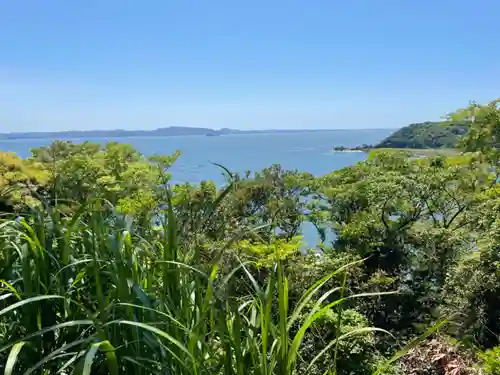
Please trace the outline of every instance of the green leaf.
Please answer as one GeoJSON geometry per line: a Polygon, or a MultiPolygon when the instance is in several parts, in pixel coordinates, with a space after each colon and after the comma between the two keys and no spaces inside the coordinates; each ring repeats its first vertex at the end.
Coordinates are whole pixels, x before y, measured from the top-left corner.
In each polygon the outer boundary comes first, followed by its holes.
{"type": "Polygon", "coordinates": [[[22,348],[27,342],[25,341],[21,341],[13,346],[10,352],[5,366],[5,370],[4,374],[7,375],[12,375],[14,370],[14,368],[18,358],[18,356],[22,348]]]}

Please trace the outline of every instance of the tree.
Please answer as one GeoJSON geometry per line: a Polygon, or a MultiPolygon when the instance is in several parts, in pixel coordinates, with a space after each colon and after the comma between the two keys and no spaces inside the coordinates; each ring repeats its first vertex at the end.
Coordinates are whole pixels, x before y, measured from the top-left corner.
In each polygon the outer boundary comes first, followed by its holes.
{"type": "Polygon", "coordinates": [[[24,160],[12,153],[0,153],[0,212],[4,213],[7,212],[21,211],[39,204],[38,197],[43,195],[49,179],[49,175],[40,163],[33,161],[28,161],[24,160]]]}
{"type": "Polygon", "coordinates": [[[53,204],[66,211],[71,211],[78,207],[79,202],[85,202],[91,199],[101,199],[110,203],[119,213],[138,216],[145,215],[150,217],[152,213],[157,212],[163,185],[169,180],[166,171],[179,155],[179,151],[169,156],[160,156],[156,155],[148,158],[136,151],[133,146],[109,142],[104,146],[86,141],[78,145],[68,141],[57,141],[48,146],[32,150],[32,157],[30,161],[40,163],[50,175],[47,185],[50,189],[50,198],[53,204]]]}
{"type": "Polygon", "coordinates": [[[472,152],[480,151],[484,154],[488,154],[492,151],[500,148],[500,98],[490,102],[486,105],[481,105],[473,102],[466,107],[458,110],[448,115],[449,118],[457,120],[469,122],[471,126],[469,131],[462,141],[462,147],[465,151],[472,152]]]}
{"type": "Polygon", "coordinates": [[[365,273],[356,288],[377,292],[399,290],[398,294],[385,296],[356,307],[366,312],[376,326],[411,333],[419,323],[427,326],[435,318],[434,313],[443,301],[442,289],[448,271],[456,264],[462,253],[470,252],[471,228],[484,191],[488,189],[494,177],[483,163],[468,155],[416,158],[405,152],[380,150],[370,154],[367,161],[332,173],[322,178],[318,196],[325,202],[321,209],[326,213],[335,235],[331,251],[337,254],[351,253],[365,258],[365,273]]]}

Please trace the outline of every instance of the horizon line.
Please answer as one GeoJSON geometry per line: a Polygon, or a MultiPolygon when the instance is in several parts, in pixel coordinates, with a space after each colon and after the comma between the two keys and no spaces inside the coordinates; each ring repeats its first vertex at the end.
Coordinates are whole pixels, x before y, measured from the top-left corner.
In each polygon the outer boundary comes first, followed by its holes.
{"type": "Polygon", "coordinates": [[[230,128],[226,127],[218,128],[214,128],[198,126],[178,126],[174,125],[174,126],[161,127],[153,129],[123,129],[119,128],[109,129],[75,129],[59,130],[37,131],[16,131],[0,132],[0,135],[32,134],[71,133],[69,132],[81,133],[92,132],[96,133],[103,132],[155,132],[160,130],[173,129],[209,130],[217,132],[225,131],[242,132],[306,132],[329,131],[339,131],[350,130],[354,131],[361,130],[387,130],[398,129],[402,127],[394,127],[386,126],[388,127],[360,128],[346,128],[342,127],[336,128],[313,128],[309,129],[305,128],[285,128],[281,129],[277,128],[268,128],[260,129],[254,128],[248,129],[230,128]]]}

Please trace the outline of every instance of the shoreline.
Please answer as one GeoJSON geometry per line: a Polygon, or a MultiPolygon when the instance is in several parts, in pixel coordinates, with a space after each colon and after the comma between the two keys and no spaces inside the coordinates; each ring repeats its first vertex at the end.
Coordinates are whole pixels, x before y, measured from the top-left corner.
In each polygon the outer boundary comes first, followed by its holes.
{"type": "Polygon", "coordinates": [[[334,150],[331,152],[340,153],[367,153],[371,151],[369,150],[357,150],[353,149],[351,150],[347,149],[349,150],[334,150]]]}
{"type": "Polygon", "coordinates": [[[428,148],[424,149],[404,148],[392,148],[362,147],[356,147],[352,148],[342,147],[335,147],[331,152],[340,153],[349,153],[358,152],[369,153],[373,151],[406,152],[410,153],[414,156],[436,156],[440,155],[445,156],[450,156],[459,154],[461,152],[459,150],[451,148],[428,148]]]}

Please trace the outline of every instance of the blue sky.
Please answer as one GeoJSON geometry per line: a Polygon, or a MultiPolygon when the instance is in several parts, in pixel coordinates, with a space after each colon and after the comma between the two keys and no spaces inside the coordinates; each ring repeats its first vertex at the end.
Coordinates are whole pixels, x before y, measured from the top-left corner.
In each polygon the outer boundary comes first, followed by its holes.
{"type": "Polygon", "coordinates": [[[311,0],[239,1],[95,0],[79,1],[57,0],[4,0],[0,6],[0,131],[29,131],[83,129],[152,129],[169,125],[246,128],[365,128],[398,127],[408,123],[435,119],[471,100],[482,102],[495,98],[500,92],[500,51],[497,31],[500,2],[493,0],[418,0],[311,0]]]}

